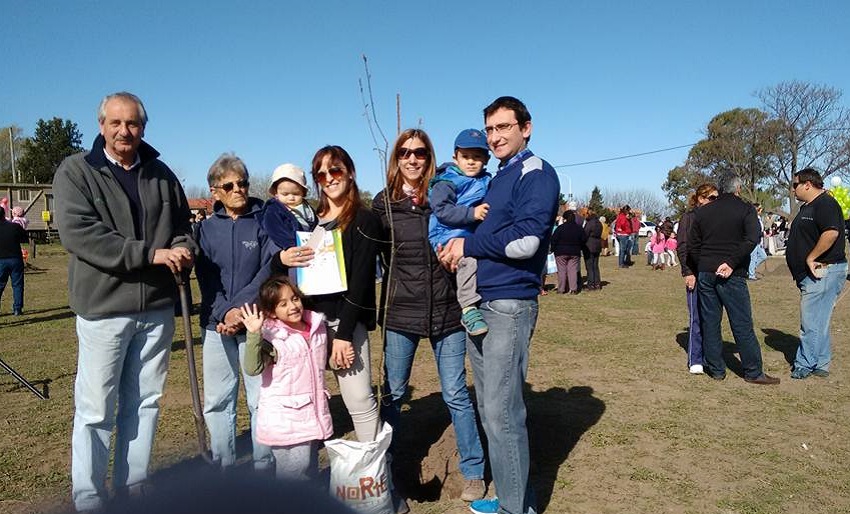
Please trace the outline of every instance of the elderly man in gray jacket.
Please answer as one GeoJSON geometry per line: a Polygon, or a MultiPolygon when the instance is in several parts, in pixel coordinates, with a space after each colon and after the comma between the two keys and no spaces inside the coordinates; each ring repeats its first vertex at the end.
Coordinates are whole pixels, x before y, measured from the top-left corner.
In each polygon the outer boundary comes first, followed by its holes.
{"type": "Polygon", "coordinates": [[[173,275],[192,265],[194,248],[189,219],[190,211],[180,183],[151,146],[142,141],[147,118],[144,106],[136,96],[123,91],[103,98],[98,113],[100,132],[90,151],[66,158],[58,168],[53,183],[58,227],[62,244],[69,253],[69,304],[75,313],[79,346],[75,394],[75,412],[72,439],[72,496],[77,511],[101,509],[108,496],[105,487],[112,429],[116,428],[112,482],[117,495],[141,493],[147,474],[174,332],[174,302],[178,292],[173,275]]]}

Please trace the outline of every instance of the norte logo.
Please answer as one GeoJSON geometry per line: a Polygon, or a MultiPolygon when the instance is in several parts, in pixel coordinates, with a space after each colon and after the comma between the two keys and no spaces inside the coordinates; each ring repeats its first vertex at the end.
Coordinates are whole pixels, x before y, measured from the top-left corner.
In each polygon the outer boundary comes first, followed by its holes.
{"type": "Polygon", "coordinates": [[[256,249],[259,245],[260,244],[256,241],[242,241],[243,246],[248,250],[252,250],[256,249]]]}

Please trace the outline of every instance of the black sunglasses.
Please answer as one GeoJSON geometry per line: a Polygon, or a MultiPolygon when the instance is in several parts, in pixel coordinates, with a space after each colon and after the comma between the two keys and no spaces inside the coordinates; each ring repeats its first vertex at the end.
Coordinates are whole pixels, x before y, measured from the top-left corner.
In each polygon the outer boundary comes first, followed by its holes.
{"type": "Polygon", "coordinates": [[[346,174],[346,170],[340,167],[336,166],[330,168],[326,171],[318,171],[315,175],[315,179],[317,183],[321,186],[327,185],[330,179],[338,181],[346,174]]]}
{"type": "Polygon", "coordinates": [[[231,192],[235,187],[239,187],[241,189],[247,189],[249,186],[249,182],[246,178],[238,181],[221,184],[217,187],[222,190],[226,192],[231,192]]]}
{"type": "Polygon", "coordinates": [[[717,199],[718,197],[718,195],[716,194],[711,194],[706,197],[708,200],[713,201],[717,199]]]}
{"type": "Polygon", "coordinates": [[[427,158],[429,154],[427,147],[420,147],[413,149],[405,148],[401,148],[398,150],[396,155],[398,160],[404,160],[408,158],[412,154],[418,159],[423,160],[427,158]]]}

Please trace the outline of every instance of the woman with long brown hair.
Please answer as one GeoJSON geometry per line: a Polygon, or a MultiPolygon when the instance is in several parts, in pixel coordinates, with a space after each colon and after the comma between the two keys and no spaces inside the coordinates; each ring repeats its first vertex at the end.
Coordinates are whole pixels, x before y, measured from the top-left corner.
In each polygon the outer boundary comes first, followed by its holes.
{"type": "Polygon", "coordinates": [[[459,467],[466,481],[461,498],[470,501],[482,498],[485,492],[483,479],[484,457],[477,427],[475,414],[466,383],[465,357],[466,353],[466,335],[461,323],[461,308],[457,301],[454,277],[441,266],[428,239],[428,228],[431,211],[427,195],[429,184],[436,170],[434,149],[428,135],[420,129],[407,129],[399,135],[390,154],[387,175],[387,187],[374,198],[373,209],[381,218],[386,234],[385,239],[394,241],[381,253],[384,268],[380,320],[386,331],[385,346],[385,398],[382,413],[398,433],[402,397],[406,392],[417,347],[421,338],[429,338],[436,360],[443,398],[450,411],[456,435],[460,460],[459,467]]]}
{"type": "Polygon", "coordinates": [[[686,294],[689,316],[688,367],[690,374],[703,374],[703,367],[702,333],[700,327],[700,322],[698,296],[696,289],[696,264],[688,255],[688,236],[695,214],[695,210],[719,197],[716,185],[710,183],[706,183],[699,186],[689,199],[688,205],[689,209],[681,217],[676,235],[677,243],[677,253],[681,266],[681,271],[686,287],[686,294]]]}
{"type": "MultiPolygon", "coordinates": [[[[362,204],[356,181],[355,165],[349,155],[341,146],[325,146],[315,153],[311,168],[318,195],[317,213],[320,225],[327,230],[340,229],[348,289],[342,292],[308,297],[306,304],[310,310],[323,313],[328,321],[328,339],[331,343],[330,361],[338,381],[342,398],[351,417],[358,440],[362,442],[374,440],[380,428],[380,420],[377,404],[372,388],[370,350],[368,331],[375,329],[375,266],[378,243],[382,237],[381,220],[362,204]]],[[[313,252],[308,246],[290,248],[281,252],[279,261],[274,260],[276,272],[286,271],[287,267],[304,267],[313,257],[313,252]]]]}

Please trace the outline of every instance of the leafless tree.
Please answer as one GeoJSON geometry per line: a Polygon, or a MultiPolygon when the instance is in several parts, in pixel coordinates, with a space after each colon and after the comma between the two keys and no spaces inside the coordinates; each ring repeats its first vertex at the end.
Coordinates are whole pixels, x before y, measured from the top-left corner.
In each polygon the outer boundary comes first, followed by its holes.
{"type": "Polygon", "coordinates": [[[776,153],[774,166],[776,185],[788,192],[792,215],[796,215],[797,207],[790,186],[794,173],[807,167],[813,167],[819,170],[824,177],[834,174],[847,176],[850,166],[850,110],[841,104],[842,91],[828,86],[790,80],[755,92],[763,104],[763,109],[782,125],[777,137],[779,149],[776,153]]]}
{"type": "Polygon", "coordinates": [[[668,215],[670,208],[660,192],[655,192],[651,190],[643,188],[637,188],[618,190],[604,188],[601,195],[605,198],[605,205],[616,211],[623,205],[627,204],[634,209],[638,209],[649,219],[658,219],[668,215]]]}

